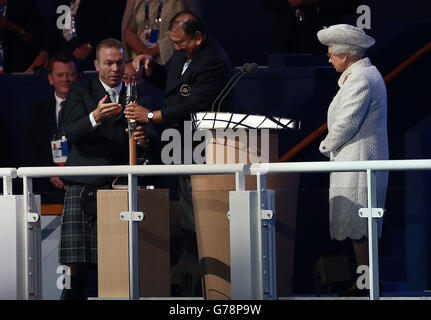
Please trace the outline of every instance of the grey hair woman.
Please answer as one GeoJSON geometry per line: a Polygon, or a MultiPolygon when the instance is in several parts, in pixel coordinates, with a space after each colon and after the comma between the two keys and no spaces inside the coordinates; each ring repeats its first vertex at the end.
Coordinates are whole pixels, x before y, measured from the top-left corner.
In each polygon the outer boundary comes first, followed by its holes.
{"type": "MultiPolygon", "coordinates": [[[[334,161],[377,160],[383,160],[388,159],[387,118],[387,99],[385,83],[380,73],[365,55],[366,50],[374,44],[375,40],[360,29],[351,25],[341,24],[318,31],[317,36],[320,42],[328,47],[328,53],[329,61],[338,72],[342,73],[338,81],[339,90],[329,106],[327,115],[328,133],[319,146],[320,152],[334,161]]],[[[332,172],[330,176],[329,203],[330,238],[341,241],[348,238],[352,240],[357,266],[368,265],[368,219],[360,218],[358,213],[359,209],[368,207],[367,198],[367,177],[366,172],[332,172]]],[[[377,204],[378,208],[384,208],[388,176],[388,172],[377,172],[377,204]]],[[[359,291],[355,283],[346,295],[366,295],[365,290],[359,291]]],[[[382,219],[378,221],[378,234],[380,238],[382,231],[382,219]]]]}

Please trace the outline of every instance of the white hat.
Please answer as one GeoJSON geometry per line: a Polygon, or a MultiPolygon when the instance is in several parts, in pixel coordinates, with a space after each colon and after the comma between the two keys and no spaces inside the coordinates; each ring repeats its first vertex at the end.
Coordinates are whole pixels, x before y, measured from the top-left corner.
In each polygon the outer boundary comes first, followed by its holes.
{"type": "Polygon", "coordinates": [[[319,40],[322,44],[327,46],[342,45],[353,46],[358,47],[363,49],[367,49],[375,44],[375,39],[369,36],[361,29],[351,25],[345,24],[337,24],[323,29],[318,32],[317,36],[319,40]]]}

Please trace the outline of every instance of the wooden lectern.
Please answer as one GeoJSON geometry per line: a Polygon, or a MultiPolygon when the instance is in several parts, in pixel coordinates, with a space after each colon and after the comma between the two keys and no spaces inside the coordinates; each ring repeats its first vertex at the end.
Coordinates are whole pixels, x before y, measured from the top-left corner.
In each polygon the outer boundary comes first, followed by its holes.
{"type": "MultiPolygon", "coordinates": [[[[129,298],[129,265],[128,222],[120,220],[120,212],[128,211],[128,190],[99,190],[97,194],[98,260],[98,284],[99,298],[129,298]]],[[[139,223],[139,269],[140,297],[170,297],[170,265],[169,242],[169,190],[165,189],[138,190],[138,209],[146,214],[145,220],[139,223]]]]}
{"type": "MultiPolygon", "coordinates": [[[[229,210],[229,191],[235,190],[235,175],[196,175],[191,177],[193,196],[193,200],[200,264],[202,269],[206,299],[230,299],[230,229],[227,214],[229,210]]],[[[276,249],[277,271],[277,286],[278,296],[291,296],[294,259],[294,253],[299,174],[268,174],[267,179],[267,189],[275,190],[276,249]]],[[[212,139],[206,141],[206,164],[216,164],[238,162],[243,152],[247,153],[246,160],[251,153],[261,154],[262,150],[259,143],[256,150],[251,150],[249,145],[241,145],[241,139],[230,141],[226,139],[217,139],[215,132],[212,139]],[[236,155],[234,161],[226,156],[233,148],[236,155]],[[217,155],[222,151],[225,157],[221,159],[217,155]]],[[[269,134],[269,145],[267,158],[272,162],[278,162],[278,136],[275,130],[269,134]]],[[[256,190],[256,176],[246,175],[246,190],[256,190]]]]}

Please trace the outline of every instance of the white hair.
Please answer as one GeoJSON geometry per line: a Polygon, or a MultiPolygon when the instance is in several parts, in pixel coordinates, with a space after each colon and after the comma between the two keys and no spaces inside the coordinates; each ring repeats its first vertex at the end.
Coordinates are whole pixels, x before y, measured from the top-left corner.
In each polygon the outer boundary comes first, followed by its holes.
{"type": "Polygon", "coordinates": [[[332,47],[332,52],[337,55],[342,54],[346,54],[354,58],[360,59],[361,58],[365,55],[366,50],[365,48],[349,44],[342,44],[337,43],[329,45],[332,47]]]}

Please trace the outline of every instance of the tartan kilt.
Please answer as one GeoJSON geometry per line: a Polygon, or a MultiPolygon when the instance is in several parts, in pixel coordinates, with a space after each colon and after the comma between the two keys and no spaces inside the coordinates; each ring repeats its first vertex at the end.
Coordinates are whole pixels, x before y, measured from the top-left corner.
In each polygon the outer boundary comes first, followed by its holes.
{"type": "Polygon", "coordinates": [[[91,219],[82,209],[81,204],[81,196],[84,186],[78,185],[71,185],[67,190],[65,195],[63,211],[61,221],[61,231],[59,249],[59,263],[65,265],[76,263],[92,263],[97,264],[97,222],[95,218],[91,219]]]}

